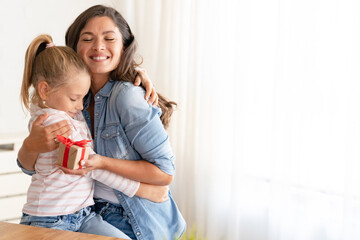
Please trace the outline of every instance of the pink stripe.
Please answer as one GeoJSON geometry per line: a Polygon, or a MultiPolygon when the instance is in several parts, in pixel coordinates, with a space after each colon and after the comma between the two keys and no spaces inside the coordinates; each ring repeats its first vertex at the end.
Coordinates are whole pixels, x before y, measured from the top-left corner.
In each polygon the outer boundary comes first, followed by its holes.
{"type": "Polygon", "coordinates": [[[108,171],[103,171],[103,175],[105,175],[105,179],[102,181],[109,186],[113,186],[110,184],[114,181],[110,181],[111,175],[108,171]]]}
{"type": "Polygon", "coordinates": [[[83,188],[65,188],[67,189],[61,188],[55,188],[50,189],[38,188],[34,188],[28,189],[28,193],[34,193],[43,195],[46,194],[60,194],[71,193],[82,192],[86,192],[86,191],[90,192],[92,188],[88,188],[86,189],[82,187],[83,188]]]}
{"type": "MultiPolygon", "coordinates": [[[[47,194],[61,194],[81,192],[89,192],[93,189],[85,188],[87,189],[74,189],[66,191],[49,191],[45,193],[47,194]]],[[[43,192],[42,191],[38,192],[40,191],[31,190],[33,191],[29,190],[28,193],[34,193],[38,194],[43,192]]]]}
{"type": "Polygon", "coordinates": [[[66,180],[64,179],[60,176],[49,176],[45,178],[47,179],[45,180],[49,181],[53,181],[54,183],[57,182],[62,182],[68,184],[74,183],[74,181],[78,181],[82,180],[82,182],[86,182],[88,183],[92,181],[91,179],[85,178],[81,176],[80,176],[77,178],[73,177],[75,178],[68,180],[67,178],[66,180]]]}
{"type": "MultiPolygon", "coordinates": [[[[123,194],[124,192],[127,196],[128,194],[129,189],[128,191],[129,188],[131,183],[129,182],[127,182],[126,181],[126,186],[123,191],[123,194]]],[[[126,179],[124,180],[127,181],[128,180],[129,181],[131,180],[126,179]]]]}
{"type": "Polygon", "coordinates": [[[108,171],[109,175],[109,179],[111,176],[113,179],[111,183],[109,183],[109,187],[110,186],[113,188],[115,188],[116,185],[117,187],[117,183],[119,179],[118,180],[119,176],[121,178],[120,180],[121,182],[123,178],[122,177],[109,172],[108,171]],[[112,187],[113,185],[114,187],[112,187]]]}
{"type": "MultiPolygon", "coordinates": [[[[89,194],[81,196],[72,196],[74,195],[67,197],[61,197],[60,201],[61,200],[70,200],[79,199],[83,199],[89,196],[89,194]]],[[[41,201],[43,200],[54,201],[58,202],[59,200],[59,198],[58,197],[54,198],[47,197],[43,197],[42,196],[41,201]]],[[[39,200],[39,198],[35,198],[35,197],[28,196],[27,200],[29,201],[31,200],[35,201],[33,200],[39,200]]]]}
{"type": "Polygon", "coordinates": [[[48,204],[28,204],[25,206],[32,208],[30,207],[41,208],[55,208],[53,209],[60,208],[77,207],[80,205],[78,204],[66,204],[62,205],[52,204],[46,205],[48,204]]]}
{"type": "MultiPolygon", "coordinates": [[[[37,162],[36,165],[38,167],[56,167],[56,164],[50,163],[41,163],[37,162]]],[[[52,170],[50,169],[45,169],[48,170],[52,170]]]]}
{"type": "Polygon", "coordinates": [[[52,189],[61,189],[68,188],[72,187],[73,189],[74,190],[78,188],[85,188],[84,186],[92,185],[94,183],[92,182],[81,182],[75,185],[72,185],[67,182],[60,181],[58,182],[62,182],[67,184],[69,185],[63,186],[55,186],[50,184],[42,183],[31,183],[30,188],[36,187],[40,188],[44,188],[44,187],[52,189]]]}
{"type": "MultiPolygon", "coordinates": [[[[53,156],[51,155],[49,156],[41,156],[41,159],[52,160],[57,159],[57,156],[53,156]]],[[[36,160],[39,161],[39,160],[40,159],[36,160]]]]}

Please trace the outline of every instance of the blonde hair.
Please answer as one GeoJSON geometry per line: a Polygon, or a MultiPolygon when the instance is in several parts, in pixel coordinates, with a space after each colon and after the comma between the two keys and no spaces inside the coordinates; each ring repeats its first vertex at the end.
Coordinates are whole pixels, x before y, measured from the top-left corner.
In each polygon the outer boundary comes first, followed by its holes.
{"type": "Polygon", "coordinates": [[[41,107],[45,107],[39,96],[37,87],[39,82],[44,81],[53,89],[55,89],[66,83],[66,79],[69,73],[73,70],[85,71],[89,73],[87,66],[74,50],[69,47],[59,46],[54,46],[52,38],[50,35],[40,35],[31,42],[26,52],[23,78],[20,97],[23,104],[28,111],[31,103],[39,105],[41,107]],[[30,88],[32,87],[36,90],[30,93],[30,88]]]}

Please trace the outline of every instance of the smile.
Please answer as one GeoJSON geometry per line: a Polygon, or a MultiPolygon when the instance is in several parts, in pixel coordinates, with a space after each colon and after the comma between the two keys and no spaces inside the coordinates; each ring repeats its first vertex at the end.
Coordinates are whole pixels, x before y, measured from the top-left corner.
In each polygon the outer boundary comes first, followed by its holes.
{"type": "Polygon", "coordinates": [[[110,57],[104,56],[101,56],[97,57],[91,57],[92,60],[99,61],[105,60],[109,58],[110,57]]]}

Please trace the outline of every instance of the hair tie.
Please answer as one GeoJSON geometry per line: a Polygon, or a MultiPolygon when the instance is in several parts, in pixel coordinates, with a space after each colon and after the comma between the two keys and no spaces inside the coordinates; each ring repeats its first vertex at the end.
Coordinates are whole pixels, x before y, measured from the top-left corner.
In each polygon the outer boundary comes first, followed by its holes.
{"type": "Polygon", "coordinates": [[[51,43],[47,43],[46,46],[46,48],[50,48],[56,46],[52,41],[51,43]]]}

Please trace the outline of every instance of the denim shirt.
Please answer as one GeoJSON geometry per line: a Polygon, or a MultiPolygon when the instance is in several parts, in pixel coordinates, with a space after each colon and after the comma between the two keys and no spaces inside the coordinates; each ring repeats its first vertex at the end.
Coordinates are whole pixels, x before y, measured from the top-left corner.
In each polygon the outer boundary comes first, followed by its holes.
{"type": "MultiPolygon", "coordinates": [[[[94,149],[97,154],[118,159],[138,160],[142,159],[154,164],[167,174],[174,175],[175,171],[174,164],[174,155],[171,148],[168,136],[160,120],[161,112],[161,108],[150,106],[144,98],[145,94],[144,90],[140,87],[136,87],[132,83],[110,80],[105,85],[94,97],[95,102],[94,107],[94,149]]],[[[118,199],[130,221],[137,239],[178,239],[184,231],[186,224],[169,191],[169,200],[161,203],[155,203],[148,200],[135,196],[130,198],[118,191],[114,190],[118,199]]],[[[90,129],[91,129],[90,113],[85,110],[88,108],[92,94],[90,91],[89,94],[85,97],[83,114],[90,129]]]]}

